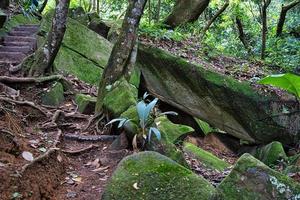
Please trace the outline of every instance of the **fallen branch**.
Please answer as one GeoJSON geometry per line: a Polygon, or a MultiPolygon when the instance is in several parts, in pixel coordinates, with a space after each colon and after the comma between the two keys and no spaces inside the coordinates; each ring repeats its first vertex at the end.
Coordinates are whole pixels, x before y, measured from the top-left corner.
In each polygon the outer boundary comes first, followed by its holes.
{"type": "Polygon", "coordinates": [[[41,83],[46,82],[57,81],[65,79],[62,75],[50,75],[52,76],[40,77],[14,77],[4,76],[0,76],[0,82],[3,83],[13,84],[18,83],[41,83]]]}
{"type": "Polygon", "coordinates": [[[28,101],[19,101],[4,97],[0,97],[0,101],[4,101],[10,103],[21,105],[29,106],[39,111],[44,115],[47,117],[50,115],[49,112],[40,107],[36,105],[32,102],[28,101]]]}
{"type": "Polygon", "coordinates": [[[99,146],[97,145],[92,145],[94,144],[88,146],[88,147],[81,149],[72,151],[62,150],[61,151],[66,154],[74,155],[78,155],[79,154],[84,153],[93,149],[99,148],[99,146]]]}
{"type": "Polygon", "coordinates": [[[52,148],[51,148],[45,153],[41,155],[36,158],[31,162],[23,166],[19,174],[22,176],[22,175],[25,171],[36,163],[40,162],[45,159],[46,159],[52,155],[52,154],[57,152],[60,149],[56,147],[61,140],[62,136],[62,132],[59,128],[58,131],[58,133],[56,137],[53,145],[52,148]]]}
{"type": "Polygon", "coordinates": [[[72,134],[65,134],[63,139],[70,140],[81,142],[110,142],[115,140],[118,136],[116,135],[91,135],[87,136],[72,134]]]}

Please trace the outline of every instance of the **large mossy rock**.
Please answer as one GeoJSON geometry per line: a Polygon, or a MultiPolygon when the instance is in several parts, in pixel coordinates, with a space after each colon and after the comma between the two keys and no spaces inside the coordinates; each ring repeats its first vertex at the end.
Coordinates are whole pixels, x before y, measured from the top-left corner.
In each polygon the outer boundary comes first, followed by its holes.
{"type": "Polygon", "coordinates": [[[112,88],[106,88],[110,91],[105,95],[103,102],[103,108],[108,111],[111,115],[115,117],[119,117],[120,115],[131,107],[136,105],[138,94],[137,88],[136,88],[123,78],[118,81],[115,82],[111,87],[112,88]]]}
{"type": "Polygon", "coordinates": [[[75,97],[75,101],[78,107],[78,111],[81,113],[85,114],[89,114],[90,115],[94,113],[95,109],[96,101],[97,101],[96,97],[93,97],[89,95],[81,94],[76,94],[75,97]]]}
{"type": "MultiPolygon", "coordinates": [[[[68,18],[67,23],[67,29],[63,40],[62,45],[57,56],[55,60],[55,65],[58,69],[74,75],[80,79],[88,83],[92,84],[96,84],[99,82],[103,70],[106,65],[112,49],[112,44],[104,38],[88,28],[79,22],[71,18],[68,18]]],[[[44,18],[41,25],[41,33],[45,33],[49,32],[51,25],[51,19],[54,12],[49,12],[44,18]]],[[[39,45],[43,44],[47,35],[45,34],[39,39],[39,45]]]]}
{"type": "Polygon", "coordinates": [[[222,199],[231,200],[239,199],[244,200],[256,200],[279,199],[277,200],[300,199],[300,185],[290,178],[270,168],[249,154],[244,154],[237,162],[235,166],[231,172],[221,183],[218,188],[218,189],[222,195],[222,199]]]}
{"type": "Polygon", "coordinates": [[[42,103],[45,105],[55,106],[59,106],[64,100],[64,89],[62,84],[58,82],[55,82],[49,89],[49,90],[45,92],[42,96],[42,103]]]}
{"type": "Polygon", "coordinates": [[[246,141],[256,143],[266,143],[277,140],[283,143],[292,143],[298,141],[300,137],[300,117],[297,106],[297,101],[292,97],[287,100],[270,93],[262,95],[247,82],[239,82],[229,77],[208,70],[199,65],[190,63],[183,59],[172,55],[162,50],[140,44],[138,54],[138,65],[141,69],[147,89],[154,95],[158,97],[163,101],[171,105],[207,122],[215,127],[225,131],[229,134],[246,141]]]}
{"type": "Polygon", "coordinates": [[[127,157],[121,161],[107,186],[102,197],[103,200],[152,200],[156,199],[163,200],[173,199],[188,200],[209,200],[215,193],[215,188],[209,183],[206,180],[168,158],[155,152],[144,152],[136,154],[127,157]]]}
{"type": "Polygon", "coordinates": [[[206,167],[213,170],[223,171],[224,170],[230,166],[228,163],[220,159],[211,153],[204,150],[190,143],[184,143],[184,151],[188,153],[198,160],[206,167]]]}
{"type": "Polygon", "coordinates": [[[269,166],[274,165],[279,161],[282,159],[286,160],[287,158],[286,154],[283,147],[281,143],[276,141],[262,147],[258,148],[254,154],[254,158],[255,157],[264,163],[269,166]]]}

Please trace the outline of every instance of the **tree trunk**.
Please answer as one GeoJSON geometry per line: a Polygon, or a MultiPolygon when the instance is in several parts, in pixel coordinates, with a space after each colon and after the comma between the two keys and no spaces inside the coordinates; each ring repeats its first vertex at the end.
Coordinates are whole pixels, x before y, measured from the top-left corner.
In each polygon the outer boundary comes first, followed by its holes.
{"type": "Polygon", "coordinates": [[[271,0],[262,0],[261,16],[262,20],[262,40],[261,55],[261,59],[264,60],[265,58],[266,43],[267,37],[268,28],[267,25],[267,9],[271,2],[271,0]]]}
{"type": "Polygon", "coordinates": [[[286,5],[282,5],[282,7],[279,19],[277,26],[276,36],[278,37],[282,34],[283,28],[285,21],[287,12],[298,4],[300,3],[300,1],[299,0],[295,0],[297,1],[294,1],[286,5]]]}
{"type": "Polygon", "coordinates": [[[2,9],[6,9],[9,5],[10,1],[8,0],[1,0],[0,3],[0,8],[2,9]]]}
{"type": "Polygon", "coordinates": [[[229,5],[229,1],[227,1],[217,12],[208,22],[206,26],[204,27],[203,31],[202,35],[203,34],[204,37],[207,31],[214,22],[226,9],[229,5]]]}
{"type": "Polygon", "coordinates": [[[161,0],[158,0],[156,13],[156,17],[154,18],[156,18],[156,22],[159,22],[160,18],[161,4],[161,0]]]}
{"type": "Polygon", "coordinates": [[[142,16],[147,0],[130,0],[123,23],[121,32],[117,41],[114,46],[110,57],[106,67],[103,72],[98,91],[98,96],[96,106],[96,114],[102,111],[103,100],[108,91],[113,85],[117,81],[121,78],[124,77],[132,71],[132,65],[130,65],[131,58],[132,54],[136,54],[134,53],[133,48],[136,43],[137,36],[137,32],[139,25],[140,20],[142,16]]]}
{"type": "Polygon", "coordinates": [[[208,7],[210,0],[177,0],[175,4],[175,6],[172,12],[167,18],[164,23],[172,28],[178,27],[177,26],[185,24],[189,22],[193,22],[197,20],[204,10],[208,7]]]}
{"type": "Polygon", "coordinates": [[[35,54],[35,61],[32,66],[29,73],[30,76],[39,76],[44,75],[44,74],[53,72],[53,64],[56,56],[60,48],[64,35],[66,28],[66,24],[68,11],[70,0],[56,0],[56,7],[54,17],[53,17],[51,30],[48,35],[46,43],[40,48],[39,48],[35,54]]]}
{"type": "Polygon", "coordinates": [[[100,10],[100,0],[97,0],[97,13],[99,16],[100,10]]]}
{"type": "Polygon", "coordinates": [[[243,25],[241,19],[238,17],[236,17],[236,23],[239,35],[239,38],[242,43],[247,51],[249,55],[250,53],[251,55],[251,50],[248,44],[246,36],[244,32],[243,25]]]}

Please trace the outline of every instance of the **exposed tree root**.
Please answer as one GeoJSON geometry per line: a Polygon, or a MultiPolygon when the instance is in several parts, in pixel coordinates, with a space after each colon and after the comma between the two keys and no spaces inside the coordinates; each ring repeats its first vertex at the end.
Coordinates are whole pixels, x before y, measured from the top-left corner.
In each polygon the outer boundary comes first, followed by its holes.
{"type": "Polygon", "coordinates": [[[118,136],[116,135],[92,135],[86,136],[82,135],[70,134],[65,134],[64,137],[64,139],[68,140],[72,140],[80,142],[110,142],[115,140],[118,136]]]}
{"type": "Polygon", "coordinates": [[[29,106],[39,111],[44,115],[47,117],[51,116],[50,115],[50,113],[46,110],[41,107],[40,107],[36,105],[35,104],[35,103],[28,101],[19,101],[4,97],[1,97],[0,95],[0,101],[4,101],[9,103],[14,104],[29,106]]]}
{"type": "Polygon", "coordinates": [[[92,144],[93,145],[89,145],[88,147],[81,149],[72,151],[62,150],[61,151],[66,154],[75,155],[81,154],[91,150],[94,149],[98,148],[100,146],[96,145],[92,144]]]}
{"type": "Polygon", "coordinates": [[[16,90],[2,83],[0,83],[0,93],[8,94],[9,96],[13,96],[18,97],[19,95],[19,91],[16,90]]]}

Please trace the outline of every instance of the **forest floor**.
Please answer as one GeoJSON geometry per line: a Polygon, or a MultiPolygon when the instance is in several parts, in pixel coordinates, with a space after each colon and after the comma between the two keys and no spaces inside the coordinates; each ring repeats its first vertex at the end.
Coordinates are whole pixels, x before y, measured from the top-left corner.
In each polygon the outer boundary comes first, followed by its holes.
{"type": "MultiPolygon", "coordinates": [[[[82,114],[78,112],[78,107],[74,100],[74,94],[81,93],[96,96],[96,88],[83,82],[72,76],[63,77],[70,85],[72,89],[64,92],[65,100],[59,107],[46,106],[42,104],[41,93],[49,90],[52,85],[53,81],[39,83],[27,82],[22,78],[22,74],[10,74],[7,67],[0,67],[0,74],[11,78],[10,82],[0,86],[0,183],[0,199],[72,199],[76,200],[83,199],[100,199],[105,186],[121,159],[133,153],[132,149],[113,150],[111,146],[113,138],[103,141],[100,136],[107,135],[116,135],[110,127],[105,126],[110,119],[106,117],[99,123],[100,127],[96,128],[87,126],[92,118],[92,113],[82,114]]],[[[224,74],[229,74],[240,80],[253,80],[257,77],[261,78],[266,75],[266,71],[262,71],[259,63],[254,63],[249,68],[248,62],[227,57],[220,57],[212,62],[208,62],[193,56],[197,47],[191,40],[192,45],[187,48],[187,44],[173,43],[169,41],[156,43],[153,39],[143,38],[143,42],[151,43],[189,60],[201,63],[209,68],[224,74]]],[[[216,186],[230,172],[230,168],[223,171],[213,171],[205,169],[200,162],[185,153],[185,157],[194,172],[204,177],[216,186]]],[[[225,153],[214,145],[207,144],[203,139],[195,137],[187,140],[194,140],[197,145],[233,165],[239,156],[234,153],[225,153]]]]}
{"type": "MultiPolygon", "coordinates": [[[[52,84],[51,82],[39,84],[7,84],[7,87],[12,87],[21,92],[17,95],[11,95],[2,92],[0,96],[0,137],[0,182],[3,183],[0,187],[0,199],[22,198],[29,199],[40,199],[44,198],[57,199],[100,199],[105,186],[120,160],[134,152],[130,149],[114,150],[110,147],[112,141],[98,141],[97,137],[103,135],[114,134],[105,125],[109,119],[104,119],[100,124],[100,133],[94,127],[86,129],[86,126],[93,115],[84,115],[78,112],[78,108],[74,100],[74,93],[78,92],[95,95],[95,88],[72,77],[65,77],[71,84],[74,90],[65,92],[65,101],[57,108],[43,105],[40,96],[41,91],[48,91],[52,84]]],[[[230,172],[230,168],[226,171],[222,172],[207,170],[197,160],[190,157],[186,154],[185,156],[192,169],[198,174],[203,176],[216,186],[230,172]]],[[[209,151],[232,164],[236,161],[237,156],[233,154],[225,154],[221,151],[206,144],[199,138],[195,138],[204,149],[209,151]]],[[[12,79],[17,80],[18,76],[13,76],[12,79]]]]}

